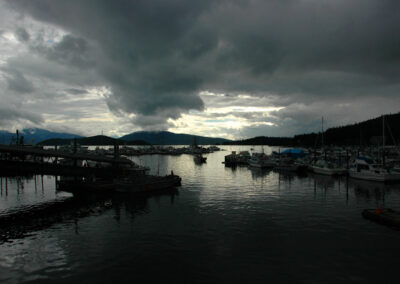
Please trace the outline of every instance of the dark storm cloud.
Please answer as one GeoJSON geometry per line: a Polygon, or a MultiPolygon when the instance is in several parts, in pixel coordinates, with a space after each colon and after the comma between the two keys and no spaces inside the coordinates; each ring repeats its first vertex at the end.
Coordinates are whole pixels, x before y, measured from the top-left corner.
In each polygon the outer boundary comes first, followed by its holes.
{"type": "Polygon", "coordinates": [[[34,91],[34,87],[32,83],[28,80],[25,77],[22,73],[17,70],[6,70],[8,76],[6,78],[8,86],[8,89],[18,93],[30,93],[34,91]]]}
{"type": "Polygon", "coordinates": [[[41,81],[49,81],[53,83],[62,83],[68,86],[73,86],[73,88],[97,85],[103,82],[94,69],[81,69],[68,63],[68,61],[62,59],[58,59],[54,61],[50,61],[44,48],[40,46],[40,53],[36,46],[31,52],[19,55],[19,56],[8,59],[8,67],[7,69],[13,72],[21,72],[32,77],[36,77],[41,81]],[[59,64],[61,60],[64,64],[59,64]]]}
{"type": "Polygon", "coordinates": [[[25,111],[21,112],[21,111],[17,105],[7,105],[6,107],[0,106],[0,126],[3,127],[8,127],[11,125],[9,124],[17,123],[21,121],[28,121],[31,123],[39,124],[43,122],[43,118],[38,114],[32,113],[34,112],[25,111]]]}
{"type": "Polygon", "coordinates": [[[93,67],[94,63],[89,51],[88,44],[85,39],[69,35],[65,35],[61,40],[50,47],[46,47],[43,45],[39,45],[32,48],[38,52],[44,55],[47,59],[58,62],[64,64],[72,66],[79,69],[85,69],[93,67]]]}
{"type": "Polygon", "coordinates": [[[18,39],[19,40],[24,42],[29,41],[30,37],[29,33],[23,28],[17,28],[16,32],[15,33],[18,39]]]}
{"type": "Polygon", "coordinates": [[[225,93],[245,92],[260,97],[268,96],[272,93],[279,95],[275,105],[290,106],[290,111],[280,112],[280,118],[294,118],[299,113],[307,112],[307,106],[318,100],[335,97],[346,103],[352,103],[358,98],[369,98],[377,95],[394,98],[400,92],[400,2],[393,0],[384,1],[380,0],[315,0],[194,1],[181,0],[167,1],[103,1],[9,0],[9,5],[18,11],[32,16],[37,20],[59,26],[70,34],[45,52],[47,59],[94,70],[104,84],[110,87],[112,94],[108,101],[110,108],[116,112],[136,113],[136,123],[143,125],[164,125],[168,118],[177,118],[182,113],[192,109],[201,110],[205,107],[197,92],[204,90],[225,93]],[[101,52],[93,54],[90,44],[97,47],[101,52]],[[296,102],[304,102],[306,107],[297,108],[296,102]]]}

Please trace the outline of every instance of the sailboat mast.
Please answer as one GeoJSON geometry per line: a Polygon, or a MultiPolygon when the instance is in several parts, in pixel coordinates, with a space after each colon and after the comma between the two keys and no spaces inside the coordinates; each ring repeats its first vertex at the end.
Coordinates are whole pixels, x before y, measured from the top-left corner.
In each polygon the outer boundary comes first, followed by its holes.
{"type": "Polygon", "coordinates": [[[324,146],[324,130],[323,126],[324,118],[322,117],[321,131],[322,135],[322,149],[324,146]]]}
{"type": "Polygon", "coordinates": [[[384,153],[385,149],[385,123],[384,114],[382,117],[382,162],[384,166],[385,164],[385,157],[384,153]]]}

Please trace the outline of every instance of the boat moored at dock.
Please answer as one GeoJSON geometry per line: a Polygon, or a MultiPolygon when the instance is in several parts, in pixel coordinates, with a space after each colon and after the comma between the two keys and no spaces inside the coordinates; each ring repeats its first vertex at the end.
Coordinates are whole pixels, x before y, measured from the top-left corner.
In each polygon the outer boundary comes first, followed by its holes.
{"type": "Polygon", "coordinates": [[[168,190],[181,185],[181,179],[179,176],[172,174],[164,176],[145,175],[141,176],[131,176],[114,179],[115,189],[116,192],[139,193],[145,194],[149,193],[153,193],[168,190]]]}
{"type": "Polygon", "coordinates": [[[355,159],[355,160],[352,166],[348,171],[350,177],[360,179],[373,181],[386,182],[396,182],[400,181],[400,173],[395,171],[391,171],[391,169],[385,167],[381,164],[375,163],[373,159],[366,157],[359,157],[355,159]]]}
{"type": "Polygon", "coordinates": [[[263,153],[253,153],[251,157],[248,161],[248,164],[253,167],[262,168],[272,168],[277,165],[277,163],[275,159],[274,159],[270,156],[268,156],[263,153]]]}
{"type": "Polygon", "coordinates": [[[334,163],[323,160],[318,160],[316,163],[311,166],[311,169],[314,173],[328,175],[343,175],[347,173],[347,169],[344,168],[334,163]]]}
{"type": "Polygon", "coordinates": [[[224,157],[224,162],[225,166],[229,166],[246,165],[248,164],[248,160],[250,159],[250,153],[247,151],[240,151],[238,154],[236,151],[232,151],[232,153],[224,157]]]}

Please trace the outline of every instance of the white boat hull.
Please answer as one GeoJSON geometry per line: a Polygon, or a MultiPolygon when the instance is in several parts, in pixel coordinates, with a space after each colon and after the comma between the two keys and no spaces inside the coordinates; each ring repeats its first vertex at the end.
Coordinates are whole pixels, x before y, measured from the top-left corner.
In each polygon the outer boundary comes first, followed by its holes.
{"type": "Polygon", "coordinates": [[[360,172],[352,170],[349,170],[349,176],[352,178],[367,180],[374,181],[387,182],[391,182],[400,181],[400,173],[376,173],[368,171],[360,171],[360,172]]]}
{"type": "Polygon", "coordinates": [[[342,169],[338,168],[338,169],[333,168],[329,168],[319,167],[314,166],[313,168],[312,166],[312,170],[314,173],[328,175],[341,175],[346,174],[347,170],[346,169],[342,169]]]}
{"type": "Polygon", "coordinates": [[[269,162],[262,162],[261,160],[261,162],[249,160],[248,163],[250,166],[260,168],[271,168],[275,166],[275,163],[269,162]]]}

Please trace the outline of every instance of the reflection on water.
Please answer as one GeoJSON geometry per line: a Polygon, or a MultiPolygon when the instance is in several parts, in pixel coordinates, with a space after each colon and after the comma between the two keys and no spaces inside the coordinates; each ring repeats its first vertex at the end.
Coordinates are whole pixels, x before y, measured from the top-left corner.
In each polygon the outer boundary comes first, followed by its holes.
{"type": "Polygon", "coordinates": [[[399,184],[387,184],[371,181],[366,181],[353,179],[349,179],[349,187],[353,187],[356,198],[362,199],[375,205],[373,207],[382,207],[380,208],[386,207],[395,209],[399,209],[398,202],[397,205],[393,199],[398,193],[400,189],[399,184]]]}
{"type": "Polygon", "coordinates": [[[57,192],[55,189],[55,176],[34,176],[26,177],[1,177],[0,198],[0,215],[5,211],[22,209],[38,203],[45,202],[72,196],[72,194],[63,192],[57,192]]]}
{"type": "MultiPolygon", "coordinates": [[[[144,281],[169,283],[190,282],[222,282],[227,283],[260,282],[313,283],[376,282],[396,276],[397,255],[400,251],[399,232],[364,219],[361,215],[362,209],[383,206],[399,210],[400,198],[400,185],[386,185],[349,179],[345,177],[334,177],[310,174],[304,175],[243,167],[230,168],[223,165],[224,156],[233,151],[243,151],[247,148],[228,146],[225,151],[207,154],[207,163],[196,166],[191,155],[171,156],[152,156],[132,157],[137,163],[150,167],[153,174],[165,175],[172,171],[182,177],[182,185],[177,191],[170,194],[146,198],[123,194],[106,196],[96,202],[90,197],[76,196],[81,204],[72,210],[71,217],[31,231],[24,237],[0,244],[0,281],[15,283],[32,280],[50,281],[106,283],[122,277],[128,282],[144,281]],[[73,214],[79,208],[90,208],[94,213],[78,215],[73,214]],[[105,210],[94,210],[107,201],[110,206],[105,210]]],[[[45,177],[35,178],[22,178],[23,186],[15,179],[7,179],[7,195],[4,177],[0,202],[1,214],[27,210],[25,206],[42,205],[73,196],[55,190],[53,177],[45,177]]],[[[265,152],[279,149],[264,147],[265,152]]]]}
{"type": "Polygon", "coordinates": [[[249,167],[248,168],[251,172],[252,178],[254,179],[263,178],[269,175],[272,169],[265,168],[261,168],[249,167]]]}
{"type": "Polygon", "coordinates": [[[20,283],[26,281],[31,281],[49,278],[45,275],[59,271],[68,272],[70,269],[65,252],[62,247],[57,238],[35,238],[29,237],[21,241],[12,244],[6,244],[0,247],[0,281],[16,283],[20,283]]]}
{"type": "MultiPolygon", "coordinates": [[[[132,219],[134,219],[136,215],[141,215],[149,213],[150,209],[148,203],[149,198],[144,196],[138,196],[122,193],[116,193],[112,195],[112,200],[114,215],[114,220],[121,220],[121,210],[124,210],[124,213],[132,219]]],[[[153,199],[157,201],[162,197],[169,196],[171,205],[174,203],[175,197],[179,195],[178,189],[174,189],[165,193],[154,195],[153,199]]]]}

